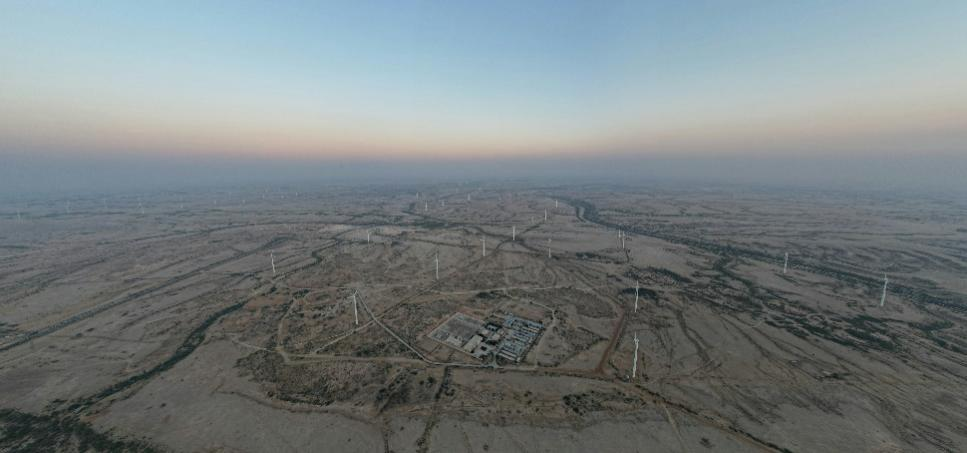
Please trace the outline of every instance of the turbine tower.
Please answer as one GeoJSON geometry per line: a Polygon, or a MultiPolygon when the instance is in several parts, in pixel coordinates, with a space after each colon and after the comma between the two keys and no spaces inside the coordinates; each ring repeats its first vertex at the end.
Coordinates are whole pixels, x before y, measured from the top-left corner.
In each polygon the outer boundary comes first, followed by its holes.
{"type": "Polygon", "coordinates": [[[356,295],[358,291],[354,291],[352,295],[353,301],[353,306],[354,312],[355,324],[358,328],[359,325],[358,315],[357,304],[357,299],[356,295]]]}
{"type": "Polygon", "coordinates": [[[270,252],[270,256],[271,264],[273,275],[277,274],[276,273],[276,269],[274,259],[274,252],[270,252]]]}
{"type": "Polygon", "coordinates": [[[559,201],[555,199],[555,208],[558,208],[559,206],[559,201]]]}
{"type": "Polygon", "coordinates": [[[482,256],[485,257],[486,257],[486,238],[484,235],[482,238],[482,256]]]}
{"type": "Polygon", "coordinates": [[[552,239],[548,238],[548,258],[550,258],[552,257],[551,252],[551,240],[552,239]]]}
{"type": "Polygon", "coordinates": [[[428,210],[428,203],[429,202],[425,201],[424,206],[424,212],[427,212],[428,210]]]}
{"type": "Polygon", "coordinates": [[[884,274],[884,283],[881,297],[880,306],[881,307],[885,306],[884,305],[887,292],[887,286],[889,282],[888,278],[886,274],[884,274]]]}
{"type": "MultiPolygon", "coordinates": [[[[516,226],[512,226],[512,241],[515,241],[516,239],[516,226]]],[[[18,219],[19,217],[19,212],[18,214],[18,219]]]]}
{"type": "Polygon", "coordinates": [[[788,261],[789,255],[787,251],[785,254],[783,270],[783,271],[784,276],[787,272],[788,261]]]}
{"type": "Polygon", "coordinates": [[[367,230],[367,243],[370,243],[371,233],[371,231],[367,230]]]}
{"type": "Polygon", "coordinates": [[[635,348],[634,355],[634,360],[632,370],[632,379],[636,379],[636,372],[638,359],[638,355],[639,341],[637,336],[637,332],[635,332],[634,337],[635,348]]]}
{"type": "Polygon", "coordinates": [[[548,215],[547,210],[545,207],[544,214],[544,221],[546,222],[548,219],[548,215]]]}
{"type": "Polygon", "coordinates": [[[439,256],[438,251],[435,256],[435,270],[436,280],[439,280],[439,256]]]}

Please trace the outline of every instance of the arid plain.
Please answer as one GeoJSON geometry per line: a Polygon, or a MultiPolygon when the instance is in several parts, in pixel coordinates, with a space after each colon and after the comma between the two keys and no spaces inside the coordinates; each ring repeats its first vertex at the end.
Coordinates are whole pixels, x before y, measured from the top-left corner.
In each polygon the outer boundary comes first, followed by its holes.
{"type": "Polygon", "coordinates": [[[8,200],[0,212],[0,451],[326,451],[330,452],[835,451],[965,451],[967,437],[967,200],[937,196],[734,188],[528,186],[509,183],[324,188],[264,188],[8,200]]]}

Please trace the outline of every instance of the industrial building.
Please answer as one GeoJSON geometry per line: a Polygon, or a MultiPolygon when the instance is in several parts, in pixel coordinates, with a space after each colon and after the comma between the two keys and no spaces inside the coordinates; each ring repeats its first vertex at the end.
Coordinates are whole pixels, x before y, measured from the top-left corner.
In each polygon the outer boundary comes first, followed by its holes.
{"type": "Polygon", "coordinates": [[[449,318],[428,334],[429,337],[446,345],[481,360],[488,360],[488,358],[498,358],[515,363],[519,363],[539,338],[543,330],[543,324],[510,314],[492,316],[486,322],[461,313],[456,313],[449,318]]]}

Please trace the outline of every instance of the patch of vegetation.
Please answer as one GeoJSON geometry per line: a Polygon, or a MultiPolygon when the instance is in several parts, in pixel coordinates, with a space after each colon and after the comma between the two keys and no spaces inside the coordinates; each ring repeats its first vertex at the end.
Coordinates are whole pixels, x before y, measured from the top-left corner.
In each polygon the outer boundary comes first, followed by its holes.
{"type": "Polygon", "coordinates": [[[691,284],[693,281],[689,278],[681,275],[675,272],[665,268],[647,267],[646,271],[669,278],[674,281],[678,283],[687,284],[691,284]]]}
{"type": "Polygon", "coordinates": [[[592,412],[604,410],[607,404],[613,406],[616,404],[621,405],[635,404],[638,401],[634,398],[628,396],[617,392],[606,393],[592,390],[592,391],[576,394],[567,394],[562,397],[565,406],[578,415],[583,415],[592,412]]]}
{"type": "Polygon", "coordinates": [[[0,321],[0,335],[7,335],[15,333],[17,331],[16,324],[11,324],[0,321]]]}
{"type": "Polygon", "coordinates": [[[375,402],[380,413],[390,407],[402,405],[408,402],[409,390],[409,376],[405,373],[400,373],[387,384],[379,389],[376,393],[375,398],[375,402]]]}
{"type": "Polygon", "coordinates": [[[447,223],[441,221],[429,219],[425,219],[415,220],[412,224],[413,226],[432,230],[433,229],[441,229],[447,227],[447,223]]]}
{"type": "Polygon", "coordinates": [[[939,320],[926,323],[910,323],[909,325],[913,328],[920,330],[924,335],[938,346],[945,349],[961,354],[966,353],[963,349],[957,345],[950,342],[940,337],[941,332],[954,326],[953,322],[945,320],[939,320]]]}
{"type": "Polygon", "coordinates": [[[502,294],[495,291],[484,291],[482,292],[478,292],[475,296],[476,298],[489,300],[496,299],[503,297],[502,294]]]}
{"type": "Polygon", "coordinates": [[[589,252],[577,252],[576,257],[581,260],[588,260],[603,259],[607,258],[597,253],[589,252]]]}
{"type": "Polygon", "coordinates": [[[604,408],[600,401],[595,398],[591,393],[583,393],[579,394],[572,394],[564,395],[562,399],[565,405],[575,413],[579,415],[583,415],[589,412],[599,411],[604,408]]]}
{"type": "Polygon", "coordinates": [[[428,370],[352,361],[325,363],[297,364],[285,364],[283,358],[277,353],[269,351],[257,351],[238,360],[237,367],[250,373],[253,381],[259,382],[268,396],[283,401],[324,406],[339,402],[353,401],[355,405],[371,405],[378,411],[415,402],[430,402],[436,380],[428,370]]]}
{"type": "Polygon", "coordinates": [[[892,341],[884,339],[870,332],[853,328],[845,329],[848,334],[867,343],[872,345],[876,348],[892,352],[896,350],[896,345],[892,341]]]}
{"type": "Polygon", "coordinates": [[[163,362],[152,368],[116,383],[91,396],[80,399],[69,407],[69,410],[76,412],[83,410],[108,397],[124,390],[140,382],[145,381],[169,369],[192,353],[204,340],[207,329],[222,317],[241,308],[245,303],[244,301],[224,308],[212,314],[193,330],[173,354],[163,362]]]}
{"type": "MultiPolygon", "coordinates": [[[[641,297],[655,301],[657,301],[659,297],[657,292],[648,288],[639,287],[638,292],[640,297],[641,297]]],[[[625,288],[619,292],[623,295],[634,295],[636,291],[634,287],[628,287],[630,288],[625,288]]]]}
{"type": "Polygon", "coordinates": [[[76,451],[81,452],[139,452],[143,453],[159,451],[144,441],[119,438],[94,430],[91,425],[76,418],[54,415],[36,415],[18,411],[14,409],[0,409],[0,451],[9,452],[36,452],[40,453],[76,451]]]}

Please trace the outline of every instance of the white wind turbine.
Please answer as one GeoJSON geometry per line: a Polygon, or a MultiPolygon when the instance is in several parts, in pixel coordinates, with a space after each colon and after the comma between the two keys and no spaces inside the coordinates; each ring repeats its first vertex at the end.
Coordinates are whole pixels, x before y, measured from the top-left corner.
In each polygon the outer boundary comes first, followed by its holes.
{"type": "Polygon", "coordinates": [[[632,370],[632,379],[636,378],[636,372],[638,359],[638,355],[639,341],[637,336],[637,332],[635,332],[634,337],[635,348],[634,355],[634,360],[632,370]]]}
{"type": "Polygon", "coordinates": [[[358,291],[354,291],[353,295],[352,293],[353,304],[355,323],[355,324],[358,328],[359,322],[358,317],[357,302],[357,298],[356,296],[358,291]]]}
{"type": "Polygon", "coordinates": [[[889,282],[888,278],[886,274],[884,274],[884,283],[881,296],[880,307],[883,307],[884,305],[887,292],[887,287],[889,282]]]}

